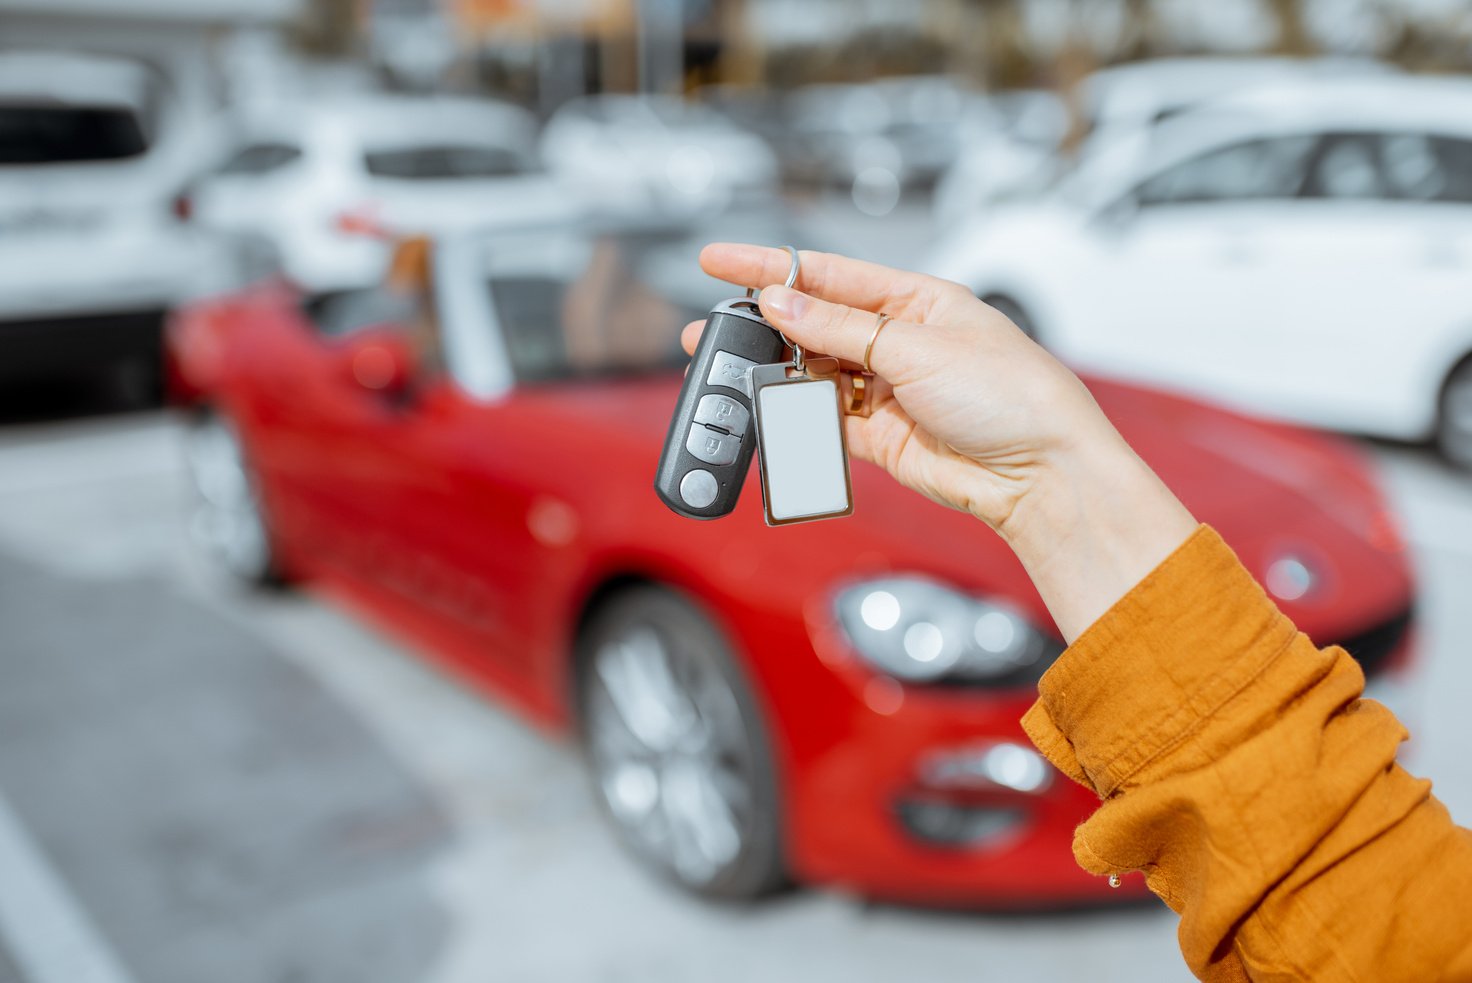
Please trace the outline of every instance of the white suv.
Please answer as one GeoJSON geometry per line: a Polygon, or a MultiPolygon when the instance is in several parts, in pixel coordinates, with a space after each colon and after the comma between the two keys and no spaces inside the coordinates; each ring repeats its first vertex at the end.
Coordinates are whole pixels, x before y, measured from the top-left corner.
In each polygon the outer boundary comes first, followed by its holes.
{"type": "Polygon", "coordinates": [[[1047,198],[994,212],[963,227],[938,246],[926,268],[967,285],[1032,330],[1043,343],[1079,367],[1217,398],[1244,409],[1316,425],[1412,440],[1435,436],[1449,459],[1472,466],[1472,81],[1385,76],[1309,79],[1246,91],[1162,121],[1141,138],[1121,139],[1093,154],[1047,198]]]}
{"type": "Polygon", "coordinates": [[[6,381],[127,364],[157,378],[163,313],[219,273],[214,267],[227,259],[175,220],[170,204],[197,161],[197,152],[165,80],[143,64],[126,59],[46,52],[0,52],[0,378],[6,381]]]}

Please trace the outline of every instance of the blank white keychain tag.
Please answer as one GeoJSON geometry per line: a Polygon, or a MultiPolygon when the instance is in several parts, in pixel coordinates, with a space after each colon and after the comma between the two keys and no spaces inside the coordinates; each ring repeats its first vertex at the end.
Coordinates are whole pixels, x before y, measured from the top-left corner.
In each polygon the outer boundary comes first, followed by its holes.
{"type": "Polygon", "coordinates": [[[770,527],[850,515],[854,511],[850,470],[836,378],[814,379],[792,362],[755,366],[750,372],[765,518],[770,527]]]}

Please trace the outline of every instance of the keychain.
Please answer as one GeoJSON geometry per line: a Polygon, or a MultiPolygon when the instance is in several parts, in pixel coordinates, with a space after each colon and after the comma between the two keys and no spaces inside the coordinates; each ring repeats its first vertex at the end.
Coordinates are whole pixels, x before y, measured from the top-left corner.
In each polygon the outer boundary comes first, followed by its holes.
{"type": "MultiPolygon", "coordinates": [[[[766,523],[773,526],[850,515],[853,510],[851,481],[836,378],[837,359],[824,358],[833,365],[834,378],[812,378],[805,353],[762,318],[754,289],[748,288],[746,297],[723,302],[712,309],[684,382],[659,463],[655,485],[659,498],[680,515],[698,519],[717,518],[733,510],[754,452],[759,456],[766,523]],[[793,350],[791,361],[774,361],[787,346],[793,350]]],[[[801,263],[795,248],[787,246],[792,261],[785,284],[795,285],[801,263]]]]}
{"type": "Polygon", "coordinates": [[[792,344],[792,361],[754,367],[751,374],[765,519],[769,527],[846,516],[853,513],[852,487],[845,433],[841,417],[836,358],[820,359],[832,363],[832,377],[815,378],[809,374],[809,363],[801,347],[792,344]]]}

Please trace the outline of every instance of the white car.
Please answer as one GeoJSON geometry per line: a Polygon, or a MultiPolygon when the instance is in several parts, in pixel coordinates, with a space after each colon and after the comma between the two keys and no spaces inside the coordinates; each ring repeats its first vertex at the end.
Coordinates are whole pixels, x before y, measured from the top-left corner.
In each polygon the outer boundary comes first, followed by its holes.
{"type": "Polygon", "coordinates": [[[969,286],[1078,368],[1189,391],[1259,413],[1337,429],[1413,440],[1435,435],[1448,458],[1472,465],[1472,81],[1387,76],[1308,80],[1246,92],[1160,122],[1145,143],[1126,139],[1088,159],[1045,199],[1004,208],[967,224],[939,243],[926,269],[969,286]]]}
{"type": "Polygon", "coordinates": [[[379,279],[395,239],[416,234],[440,235],[475,228],[564,219],[571,210],[567,194],[540,169],[536,154],[534,119],[520,108],[484,100],[418,97],[365,96],[294,106],[257,106],[244,111],[231,126],[230,151],[220,165],[194,185],[184,208],[200,226],[267,241],[276,252],[284,272],[311,294],[359,288],[379,279]]]}
{"type": "Polygon", "coordinates": [[[166,310],[221,275],[211,268],[229,260],[174,218],[170,203],[196,165],[198,149],[167,80],[139,62],[120,58],[52,52],[0,52],[0,377],[6,380],[124,367],[149,390],[156,383],[160,364],[162,319],[166,310]]]}
{"type": "Polygon", "coordinates": [[[720,212],[735,204],[768,201],[777,195],[780,173],[775,155],[761,138],[712,110],[676,97],[604,94],[572,100],[558,109],[547,123],[541,139],[542,156],[549,170],[558,175],[586,206],[604,214],[677,217],[720,212]]]}
{"type": "Polygon", "coordinates": [[[1189,109],[1248,88],[1300,79],[1385,75],[1396,70],[1389,65],[1357,58],[1213,57],[1146,59],[1102,69],[1083,78],[1069,100],[1042,90],[1002,93],[989,98],[991,112],[973,116],[956,163],[939,182],[932,208],[938,226],[944,229],[1005,199],[1034,196],[1050,186],[1073,159],[1086,160],[1102,148],[1111,148],[1124,139],[1147,143],[1153,126],[1189,109]],[[1070,121],[1070,110],[1082,118],[1070,121]],[[1072,148],[1062,146],[1070,135],[1072,148]]]}

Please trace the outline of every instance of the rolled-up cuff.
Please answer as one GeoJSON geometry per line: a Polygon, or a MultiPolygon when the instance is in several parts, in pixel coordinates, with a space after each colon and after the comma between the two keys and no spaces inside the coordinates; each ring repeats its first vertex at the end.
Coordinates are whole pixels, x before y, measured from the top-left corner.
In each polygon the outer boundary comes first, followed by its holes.
{"type": "Polygon", "coordinates": [[[1044,755],[1061,771],[1107,798],[1148,763],[1178,744],[1249,684],[1292,643],[1297,630],[1277,609],[1218,534],[1204,524],[1073,643],[1039,682],[1039,698],[1022,720],[1025,730],[1044,755]]]}

